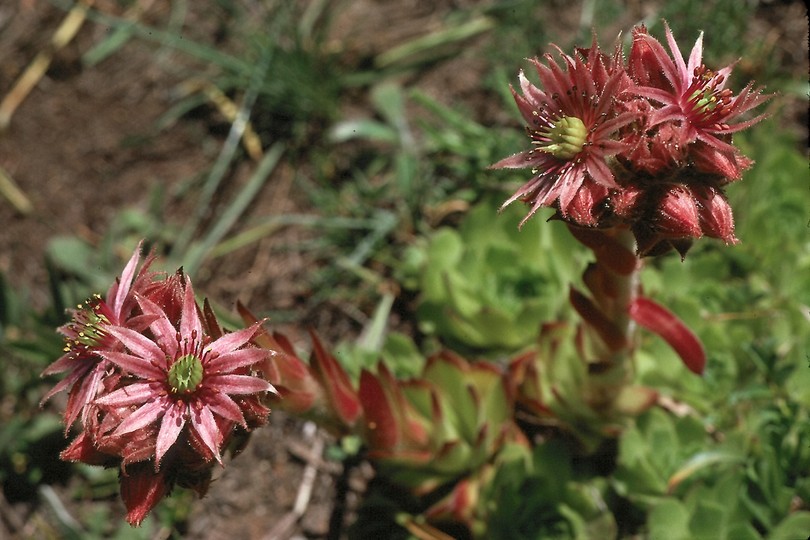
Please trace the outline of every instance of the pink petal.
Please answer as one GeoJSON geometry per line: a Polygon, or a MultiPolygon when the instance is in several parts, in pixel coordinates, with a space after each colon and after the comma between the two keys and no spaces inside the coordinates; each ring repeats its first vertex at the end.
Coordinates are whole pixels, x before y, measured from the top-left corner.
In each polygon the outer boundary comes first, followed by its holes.
{"type": "MultiPolygon", "coordinates": [[[[682,55],[669,26],[665,22],[665,30],[667,42],[672,53],[672,56],[680,76],[680,82],[684,85],[688,85],[691,75],[688,71],[682,55]]],[[[675,85],[676,91],[680,92],[681,88],[677,85],[675,85]]],[[[703,41],[700,38],[699,41],[703,41]]],[[[696,48],[698,45],[696,42],[696,48]]]]}
{"type": "MultiPolygon", "coordinates": [[[[99,351],[99,355],[105,359],[117,365],[126,371],[131,373],[139,377],[152,380],[159,380],[165,377],[165,372],[154,365],[152,361],[146,359],[141,357],[119,352],[111,351],[99,351]]],[[[157,360],[165,363],[163,355],[157,360]]]]}
{"type": "Polygon", "coordinates": [[[149,327],[154,335],[158,344],[165,352],[164,356],[175,357],[178,346],[176,336],[178,331],[171,322],[163,309],[154,302],[148,298],[138,295],[137,300],[144,314],[155,318],[149,325],[149,327]]]}
{"type": "Polygon", "coordinates": [[[191,337],[194,331],[200,338],[203,334],[201,322],[199,318],[198,311],[190,278],[186,276],[185,289],[185,293],[180,324],[180,334],[185,337],[191,337]]]}
{"type": "Polygon", "coordinates": [[[244,375],[212,375],[205,378],[205,383],[207,387],[214,391],[221,392],[232,395],[239,395],[257,393],[261,392],[274,391],[273,386],[268,382],[262,379],[256,377],[244,375]]]}
{"type": "Polygon", "coordinates": [[[180,401],[172,404],[166,411],[161,422],[160,429],[157,437],[155,453],[155,469],[157,470],[164,455],[168,450],[176,441],[185,424],[186,414],[188,407],[184,402],[180,401]]]}
{"type": "Polygon", "coordinates": [[[702,54],[703,32],[701,31],[698,38],[695,43],[689,57],[688,64],[686,69],[686,73],[690,75],[694,73],[694,70],[700,66],[702,62],[702,54]]]}
{"type": "Polygon", "coordinates": [[[78,388],[74,387],[70,394],[65,412],[65,421],[66,427],[71,426],[81,412],[82,414],[82,422],[86,420],[87,406],[97,395],[101,380],[105,373],[108,366],[107,362],[99,362],[94,367],[90,374],[84,378],[78,388]]]}
{"type": "Polygon", "coordinates": [[[225,334],[210,344],[206,349],[215,354],[220,355],[234,351],[247,343],[256,333],[262,322],[257,322],[249,327],[232,333],[225,334]]]}
{"type": "Polygon", "coordinates": [[[219,446],[223,437],[209,408],[202,406],[191,406],[191,421],[194,428],[204,443],[211,451],[219,463],[222,463],[219,451],[219,446]]]}
{"type": "Polygon", "coordinates": [[[128,407],[134,405],[139,405],[151,400],[156,397],[159,387],[156,383],[151,382],[149,383],[136,383],[128,385],[96,399],[95,403],[100,406],[112,408],[123,407],[128,407]]]}
{"type": "Polygon", "coordinates": [[[532,163],[530,156],[526,151],[523,151],[512,155],[497,162],[488,168],[493,169],[510,168],[514,169],[525,168],[529,167],[532,163]]]}
{"type": "Polygon", "coordinates": [[[246,427],[246,423],[240,407],[226,394],[217,392],[213,392],[209,395],[205,396],[204,401],[213,413],[246,427]]]}
{"type": "Polygon", "coordinates": [[[252,348],[229,352],[211,359],[205,366],[206,372],[211,374],[232,372],[239,368],[253,365],[264,360],[268,355],[268,351],[264,349],[252,348]]]}
{"type": "Polygon", "coordinates": [[[632,319],[641,326],[650,330],[662,337],[678,354],[688,369],[697,374],[702,374],[706,361],[704,349],[698,338],[673,314],[658,304],[647,298],[639,297],[634,300],[629,307],[629,314],[632,319]]]}
{"type": "Polygon", "coordinates": [[[92,356],[86,359],[83,357],[77,358],[73,352],[68,352],[49,365],[41,374],[41,376],[46,376],[63,372],[74,369],[87,361],[88,365],[92,360],[92,356]]]}
{"type": "MultiPolygon", "coordinates": [[[[61,380],[44,396],[40,402],[40,406],[42,406],[52,397],[56,394],[70,387],[80,379],[93,368],[94,364],[90,362],[91,358],[83,358],[77,362],[74,370],[61,380]],[[87,360],[87,363],[82,363],[82,360],[87,360]]],[[[42,375],[50,375],[51,373],[46,370],[42,375]]],[[[71,368],[65,368],[60,371],[64,371],[71,368]]],[[[58,373],[58,371],[53,371],[53,373],[58,373]]]]}
{"type": "Polygon", "coordinates": [[[138,244],[131,257],[124,269],[121,275],[120,280],[112,298],[108,294],[108,301],[112,304],[113,310],[117,318],[121,316],[124,302],[130,290],[131,285],[134,278],[137,266],[140,259],[140,254],[143,242],[142,239],[138,244]]]}
{"type": "Polygon", "coordinates": [[[589,172],[594,181],[606,187],[614,189],[620,189],[620,186],[616,183],[612,172],[602,158],[594,157],[587,160],[586,164],[589,172]]]}
{"type": "Polygon", "coordinates": [[[153,341],[142,334],[131,329],[120,326],[108,326],[107,331],[119,340],[132,353],[148,361],[163,361],[167,353],[162,349],[153,341]]]}
{"type": "Polygon", "coordinates": [[[167,398],[163,397],[147,403],[130,414],[118,427],[113,434],[117,436],[127,434],[147,426],[163,416],[171,403],[167,398]]]}

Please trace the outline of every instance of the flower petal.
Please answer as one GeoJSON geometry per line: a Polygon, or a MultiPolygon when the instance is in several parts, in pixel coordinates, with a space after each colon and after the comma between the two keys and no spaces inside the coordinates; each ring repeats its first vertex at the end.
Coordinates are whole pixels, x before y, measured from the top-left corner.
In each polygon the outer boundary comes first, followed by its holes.
{"type": "Polygon", "coordinates": [[[113,434],[116,436],[127,434],[147,426],[163,416],[168,408],[171,404],[167,398],[163,397],[147,403],[130,414],[118,427],[113,434]]]}
{"type": "Polygon", "coordinates": [[[195,331],[198,336],[202,336],[203,332],[201,322],[198,314],[198,310],[190,278],[186,276],[185,285],[185,291],[180,324],[180,334],[185,337],[191,337],[195,331]]]}
{"type": "Polygon", "coordinates": [[[206,372],[212,374],[225,373],[229,373],[239,368],[253,365],[264,360],[268,355],[267,349],[249,348],[225,353],[215,357],[208,361],[205,367],[206,372]]]}
{"type": "Polygon", "coordinates": [[[157,437],[155,453],[155,469],[157,470],[163,457],[168,450],[176,441],[185,424],[188,406],[185,402],[179,401],[170,405],[166,411],[161,422],[160,429],[157,437]]]}
{"type": "MultiPolygon", "coordinates": [[[[689,79],[691,75],[688,71],[683,56],[671,31],[667,23],[665,21],[665,32],[667,41],[672,54],[673,59],[679,75],[681,84],[684,86],[688,85],[689,79]]],[[[693,55],[701,50],[702,34],[701,34],[693,49],[693,55]]],[[[676,89],[679,93],[681,89],[676,85],[676,89]]]]}
{"type": "Polygon", "coordinates": [[[148,298],[138,295],[137,300],[144,314],[155,318],[150,322],[149,327],[155,337],[156,342],[165,352],[165,356],[174,357],[178,347],[176,338],[177,330],[169,319],[164,309],[148,298]]]}
{"type": "Polygon", "coordinates": [[[225,334],[208,346],[206,349],[215,354],[220,355],[236,350],[246,344],[256,333],[261,323],[257,322],[249,327],[238,331],[225,334]]]}
{"type": "Polygon", "coordinates": [[[155,398],[160,389],[156,383],[152,382],[148,383],[136,383],[128,385],[96,399],[94,403],[107,408],[128,407],[134,405],[140,405],[155,398]]]}
{"type": "Polygon", "coordinates": [[[209,408],[198,404],[192,404],[190,408],[191,420],[192,425],[204,443],[211,451],[219,463],[222,464],[219,448],[222,441],[223,437],[209,408]]]}
{"type": "Polygon", "coordinates": [[[235,402],[226,394],[218,392],[213,392],[209,395],[206,395],[204,399],[206,405],[210,408],[212,412],[222,417],[246,427],[246,423],[241,409],[237,403],[235,402]]]}
{"type": "Polygon", "coordinates": [[[103,358],[115,364],[125,370],[139,377],[151,380],[161,380],[165,375],[165,371],[155,365],[155,361],[166,363],[163,354],[156,360],[148,359],[138,356],[134,356],[130,354],[112,351],[99,351],[98,354],[103,358]]]}
{"type": "Polygon", "coordinates": [[[117,317],[121,317],[123,305],[130,290],[140,258],[143,241],[142,239],[138,244],[121,275],[120,280],[116,280],[116,284],[111,289],[107,296],[107,300],[112,306],[113,312],[117,317]]]}
{"type": "Polygon", "coordinates": [[[103,377],[109,364],[106,362],[98,362],[89,373],[84,376],[78,386],[74,386],[71,390],[65,412],[65,422],[66,428],[70,427],[81,412],[82,422],[86,423],[88,409],[87,405],[92,402],[96,396],[103,377]]]}
{"type": "Polygon", "coordinates": [[[275,391],[274,387],[268,382],[262,379],[256,377],[244,375],[230,375],[216,375],[206,376],[204,384],[211,390],[233,395],[248,394],[271,391],[275,391]]]}

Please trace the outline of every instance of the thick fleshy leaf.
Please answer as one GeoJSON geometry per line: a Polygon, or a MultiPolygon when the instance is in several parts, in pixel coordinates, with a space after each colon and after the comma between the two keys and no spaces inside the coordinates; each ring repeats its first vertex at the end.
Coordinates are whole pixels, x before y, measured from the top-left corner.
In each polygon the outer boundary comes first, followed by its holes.
{"type": "Polygon", "coordinates": [[[316,335],[311,332],[314,350],[312,365],[318,375],[319,379],[327,394],[339,418],[349,425],[353,424],[362,412],[362,408],[356,392],[355,392],[347,374],[333,356],[327,352],[316,335]]]}
{"type": "Polygon", "coordinates": [[[637,416],[651,407],[655,404],[658,398],[658,393],[654,390],[650,388],[639,386],[624,386],[615,400],[614,405],[615,409],[621,413],[632,416],[637,416]]]}
{"type": "Polygon", "coordinates": [[[639,262],[632,250],[620,242],[613,236],[602,230],[586,228],[569,225],[569,230],[575,238],[593,251],[600,263],[605,264],[612,271],[621,275],[628,275],[635,271],[639,262]]]}
{"type": "Polygon", "coordinates": [[[445,520],[449,520],[462,523],[472,524],[472,521],[476,503],[478,502],[480,486],[470,478],[466,477],[457,483],[451,492],[428,509],[425,514],[429,519],[438,521],[445,520]]]}
{"type": "Polygon", "coordinates": [[[586,296],[572,287],[570,290],[569,299],[572,305],[587,324],[593,327],[610,350],[614,352],[626,347],[626,337],[606,315],[586,296]]]}
{"type": "Polygon", "coordinates": [[[397,424],[391,404],[379,379],[370,372],[364,369],[361,373],[359,387],[359,399],[363,406],[369,445],[374,449],[393,450],[399,441],[400,437],[399,430],[401,426],[397,424]]]}
{"type": "Polygon", "coordinates": [[[694,333],[676,316],[660,305],[647,298],[640,297],[631,302],[629,309],[630,317],[641,326],[659,335],[677,352],[688,369],[697,374],[702,374],[706,361],[705,352],[701,343],[694,333]]]}

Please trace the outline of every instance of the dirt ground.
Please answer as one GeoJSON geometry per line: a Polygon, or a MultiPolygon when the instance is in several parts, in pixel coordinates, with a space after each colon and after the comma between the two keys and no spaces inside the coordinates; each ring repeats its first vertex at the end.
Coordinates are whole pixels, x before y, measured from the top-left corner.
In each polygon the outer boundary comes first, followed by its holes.
{"type": "MultiPolygon", "coordinates": [[[[79,58],[108,31],[101,24],[86,22],[74,40],[56,54],[48,72],[15,113],[8,129],[0,135],[0,165],[31,201],[31,212],[21,212],[0,197],[0,268],[15,288],[29,290],[31,303],[40,310],[50,302],[42,254],[50,237],[73,234],[97,244],[116,214],[124,207],[147,208],[152,190],[161,184],[167,190],[209,168],[225,139],[217,113],[189,116],[156,133],[155,123],[172,105],[179,85],[194,67],[178,53],[156,51],[156,45],[135,39],[111,57],[88,69],[79,58]]],[[[206,498],[194,504],[185,537],[202,540],[245,538],[338,538],[369,475],[367,468],[353,470],[350,478],[342,478],[342,466],[310,455],[318,440],[329,442],[328,436],[282,414],[274,412],[269,427],[257,431],[245,452],[219,472],[206,498]],[[309,462],[317,471],[303,516],[286,528],[309,462]],[[348,506],[349,512],[334,512],[336,500],[348,506]],[[344,495],[336,497],[338,483],[344,495]]],[[[305,299],[308,292],[296,277],[308,271],[308,258],[292,250],[281,260],[267,261],[275,242],[294,246],[301,231],[287,230],[256,247],[240,251],[216,269],[203,268],[195,285],[226,306],[240,300],[249,306],[269,305],[294,312],[314,326],[336,321],[334,315],[317,316],[307,311],[305,299]]],[[[346,3],[333,24],[333,38],[360,61],[435,27],[453,8],[473,1],[362,0],[346,3]]],[[[0,4],[0,99],[37,53],[45,48],[66,13],[45,0],[3,0],[0,4]]],[[[488,116],[479,88],[485,65],[475,53],[476,48],[487,45],[485,37],[471,42],[469,52],[421,73],[416,84],[445,103],[461,99],[477,105],[483,122],[488,116]]],[[[252,207],[251,213],[307,212],[307,198],[295,192],[293,164],[281,164],[252,207]]],[[[19,503],[4,509],[0,537],[34,538],[46,530],[35,503],[19,503]]],[[[780,36],[806,52],[806,28],[800,2],[775,2],[782,13],[771,24],[782,29],[780,36]],[[780,28],[784,21],[793,21],[791,28],[780,28]]],[[[218,1],[189,2],[189,39],[216,41],[218,1]]],[[[152,5],[143,17],[146,22],[166,21],[169,2],[143,2],[152,5]]],[[[628,1],[627,25],[645,15],[645,2],[628,1]]],[[[166,208],[166,219],[175,222],[187,207],[180,198],[166,208]]],[[[103,12],[123,14],[122,2],[99,0],[94,5],[103,12]]],[[[560,24],[577,25],[577,9],[560,9],[560,24]]],[[[326,337],[332,339],[344,332],[356,332],[358,326],[342,321],[326,337]]],[[[247,167],[232,172],[232,181],[239,183],[249,171],[247,167]]],[[[113,500],[112,516],[123,515],[121,504],[113,500]]],[[[355,110],[364,104],[348,101],[341,106],[355,110]]],[[[68,494],[70,486],[56,487],[57,493],[68,494]]]]}

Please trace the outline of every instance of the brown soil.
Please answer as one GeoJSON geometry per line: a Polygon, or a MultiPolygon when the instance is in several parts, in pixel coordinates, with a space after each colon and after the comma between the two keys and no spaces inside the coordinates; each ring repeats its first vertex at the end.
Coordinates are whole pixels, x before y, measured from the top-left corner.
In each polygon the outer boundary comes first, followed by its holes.
{"type": "MultiPolygon", "coordinates": [[[[15,289],[27,290],[34,309],[44,309],[50,302],[44,260],[45,246],[53,236],[75,235],[97,245],[116,214],[127,207],[147,208],[152,191],[159,186],[171,193],[212,165],[224,139],[221,119],[213,109],[204,114],[184,117],[160,132],[155,130],[156,121],[170,108],[181,83],[201,68],[179,52],[163,50],[143,40],[133,39],[112,56],[92,68],[83,67],[80,57],[108,32],[101,24],[86,22],[73,41],[57,53],[48,72],[15,113],[9,129],[0,136],[0,164],[30,200],[33,210],[21,213],[0,197],[0,268],[15,289]]],[[[219,472],[206,498],[194,504],[185,537],[199,539],[272,538],[271,532],[290,517],[308,462],[318,466],[310,500],[301,517],[276,537],[337,538],[341,520],[332,516],[341,466],[307,454],[317,438],[331,442],[322,432],[308,437],[304,423],[274,412],[269,427],[257,431],[245,452],[219,472]]],[[[339,306],[317,314],[306,300],[309,293],[300,277],[310,271],[313,261],[294,247],[311,232],[289,228],[200,271],[194,284],[225,307],[239,300],[256,309],[267,306],[295,313],[295,319],[317,326],[330,341],[357,332],[359,322],[339,306]]],[[[365,0],[344,3],[332,26],[331,45],[343,51],[348,62],[361,63],[395,45],[436,28],[454,7],[485,2],[408,0],[401,2],[365,0]]],[[[44,0],[4,0],[0,9],[0,97],[6,94],[37,52],[43,50],[66,13],[44,0]]],[[[478,38],[460,54],[406,79],[443,102],[465,101],[485,122],[496,120],[479,88],[486,64],[477,53],[488,41],[478,38]]],[[[295,184],[300,164],[286,162],[280,165],[251,208],[251,215],[312,211],[295,184]]],[[[8,506],[1,500],[0,538],[55,537],[48,515],[33,501],[8,506]]],[[[218,1],[188,2],[188,38],[216,43],[220,32],[218,1]]],[[[785,3],[780,21],[765,21],[807,53],[800,2],[785,3]],[[787,16],[798,22],[786,29],[787,16]]],[[[151,6],[140,19],[149,24],[166,25],[169,2],[141,2],[151,6]]],[[[163,212],[166,223],[180,223],[190,204],[179,196],[170,199],[163,212]]],[[[363,469],[353,472],[347,503],[350,509],[369,474],[363,469]]],[[[649,4],[629,0],[625,28],[648,13],[649,4]]],[[[253,168],[247,159],[229,175],[229,182],[242,183],[253,168]]],[[[122,15],[124,2],[97,0],[94,5],[103,12],[122,15]]],[[[560,24],[577,25],[577,10],[555,3],[561,13],[560,24]]],[[[79,516],[82,510],[69,500],[70,487],[54,486],[71,513],[79,516]]],[[[368,106],[365,97],[350,97],[340,106],[354,112],[368,106]]],[[[289,326],[294,342],[306,345],[306,336],[289,326]]],[[[112,517],[123,516],[121,504],[112,497],[112,517]]]]}

